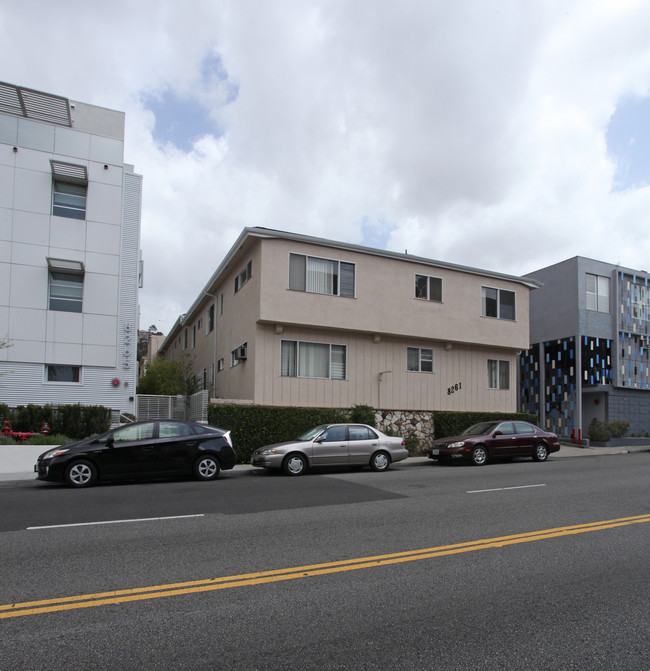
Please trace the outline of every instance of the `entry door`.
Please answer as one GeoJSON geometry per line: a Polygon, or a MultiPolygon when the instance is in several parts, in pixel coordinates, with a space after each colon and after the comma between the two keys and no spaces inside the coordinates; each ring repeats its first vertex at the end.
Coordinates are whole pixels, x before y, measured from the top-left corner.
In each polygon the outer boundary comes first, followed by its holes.
{"type": "Polygon", "coordinates": [[[317,466],[328,465],[348,465],[348,450],[347,427],[343,425],[329,427],[314,440],[312,448],[312,463],[317,466]]]}

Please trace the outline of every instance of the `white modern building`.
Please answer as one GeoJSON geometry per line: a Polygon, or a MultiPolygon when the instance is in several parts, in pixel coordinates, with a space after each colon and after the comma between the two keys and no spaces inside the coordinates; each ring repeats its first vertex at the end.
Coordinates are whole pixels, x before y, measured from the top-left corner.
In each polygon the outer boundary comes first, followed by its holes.
{"type": "Polygon", "coordinates": [[[13,406],[35,403],[101,405],[125,412],[133,412],[137,373],[138,291],[141,276],[140,229],[142,179],[124,160],[125,113],[72,101],[67,98],[0,82],[0,338],[9,337],[9,347],[0,349],[0,402],[13,406]]]}

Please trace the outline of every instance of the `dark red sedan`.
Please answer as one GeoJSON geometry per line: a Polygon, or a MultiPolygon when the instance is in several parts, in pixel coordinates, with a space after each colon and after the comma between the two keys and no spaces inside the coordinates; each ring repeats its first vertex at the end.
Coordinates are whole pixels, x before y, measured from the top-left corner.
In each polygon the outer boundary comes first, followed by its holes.
{"type": "Polygon", "coordinates": [[[559,451],[560,447],[558,436],[525,421],[509,420],[482,422],[471,426],[458,436],[446,437],[435,441],[425,451],[429,458],[441,461],[467,461],[477,466],[486,464],[488,460],[519,457],[531,457],[536,461],[545,461],[550,453],[559,451]]]}

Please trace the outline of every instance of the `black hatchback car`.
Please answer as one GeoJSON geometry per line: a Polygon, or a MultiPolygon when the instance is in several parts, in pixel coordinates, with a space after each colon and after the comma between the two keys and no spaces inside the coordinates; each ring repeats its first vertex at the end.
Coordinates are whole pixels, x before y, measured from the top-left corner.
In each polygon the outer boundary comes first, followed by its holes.
{"type": "Polygon", "coordinates": [[[48,450],[39,456],[34,469],[39,480],[62,481],[73,487],[87,487],[98,481],[105,481],[191,475],[200,480],[214,480],[222,470],[232,469],[236,463],[236,456],[231,441],[230,432],[213,426],[183,421],[158,420],[132,423],[82,441],[48,450]]]}

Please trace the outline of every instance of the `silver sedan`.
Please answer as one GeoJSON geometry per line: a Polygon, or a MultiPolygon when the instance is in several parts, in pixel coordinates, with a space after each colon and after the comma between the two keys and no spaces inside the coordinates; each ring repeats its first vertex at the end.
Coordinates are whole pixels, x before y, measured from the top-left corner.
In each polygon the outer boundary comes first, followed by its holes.
{"type": "Polygon", "coordinates": [[[374,471],[386,471],[391,463],[406,459],[409,454],[403,438],[388,436],[376,429],[364,424],[330,424],[317,426],[300,436],[297,440],[265,446],[258,449],[252,454],[251,465],[259,467],[281,469],[288,475],[301,475],[313,466],[369,466],[374,471]]]}

